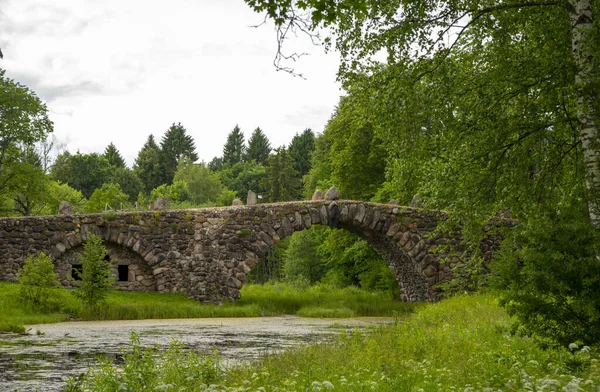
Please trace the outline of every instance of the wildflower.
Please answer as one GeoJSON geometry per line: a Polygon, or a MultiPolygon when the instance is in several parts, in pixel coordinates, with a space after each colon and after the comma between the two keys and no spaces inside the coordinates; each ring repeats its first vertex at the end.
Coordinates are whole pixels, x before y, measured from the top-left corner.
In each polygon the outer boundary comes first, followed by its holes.
{"type": "Polygon", "coordinates": [[[322,383],[323,387],[325,387],[327,389],[334,389],[334,385],[331,382],[327,381],[323,381],[322,383]]]}
{"type": "Polygon", "coordinates": [[[570,343],[568,346],[568,347],[570,350],[574,350],[578,349],[578,345],[575,343],[570,343]]]}

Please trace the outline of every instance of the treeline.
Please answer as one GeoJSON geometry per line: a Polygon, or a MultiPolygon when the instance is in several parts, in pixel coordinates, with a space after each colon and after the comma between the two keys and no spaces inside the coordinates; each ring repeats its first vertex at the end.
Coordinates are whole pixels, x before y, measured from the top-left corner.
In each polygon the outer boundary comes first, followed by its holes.
{"type": "MultiPolygon", "coordinates": [[[[110,143],[102,153],[81,153],[61,152],[54,161],[50,157],[54,144],[46,141],[45,137],[51,130],[51,125],[38,141],[22,148],[15,158],[12,167],[20,173],[18,179],[12,178],[15,185],[3,192],[1,212],[5,215],[40,215],[57,213],[59,203],[63,200],[70,202],[75,212],[100,212],[106,209],[146,208],[159,197],[168,200],[170,208],[183,208],[230,205],[235,197],[245,200],[249,189],[261,195],[263,201],[275,202],[300,199],[302,195],[302,177],[310,168],[310,157],[314,149],[315,135],[309,128],[294,136],[289,146],[272,149],[269,140],[260,128],[256,128],[247,144],[238,125],[231,131],[223,148],[223,155],[214,159],[208,164],[199,162],[193,139],[181,123],[174,123],[166,132],[159,143],[150,134],[136,158],[132,168],[127,167],[125,161],[114,143],[110,143]]],[[[45,111],[44,107],[40,102],[40,110],[45,111]]]]}

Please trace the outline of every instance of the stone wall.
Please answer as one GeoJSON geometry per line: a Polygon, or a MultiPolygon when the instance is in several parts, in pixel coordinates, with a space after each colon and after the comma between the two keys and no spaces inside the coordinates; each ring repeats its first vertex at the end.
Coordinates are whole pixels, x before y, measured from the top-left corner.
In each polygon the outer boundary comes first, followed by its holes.
{"type": "MultiPolygon", "coordinates": [[[[397,206],[354,201],[317,200],[304,202],[296,202],[188,210],[64,216],[9,218],[0,220],[0,280],[15,281],[17,272],[27,255],[43,251],[51,256],[63,283],[68,286],[74,284],[67,278],[75,256],[90,231],[99,234],[108,245],[114,265],[125,264],[129,266],[129,281],[117,283],[120,288],[130,290],[156,290],[160,292],[181,292],[202,302],[215,302],[240,298],[239,291],[248,273],[257,263],[259,257],[268,253],[272,246],[293,233],[316,224],[323,224],[348,230],[365,239],[387,262],[399,281],[404,299],[408,301],[430,301],[436,298],[436,285],[452,277],[451,264],[442,262],[447,256],[439,250],[440,245],[460,243],[460,235],[431,235],[438,222],[446,217],[444,213],[397,206]]],[[[495,248],[497,240],[487,238],[485,244],[488,254],[495,248]]],[[[451,263],[460,262],[463,256],[459,248],[451,263]]]]}

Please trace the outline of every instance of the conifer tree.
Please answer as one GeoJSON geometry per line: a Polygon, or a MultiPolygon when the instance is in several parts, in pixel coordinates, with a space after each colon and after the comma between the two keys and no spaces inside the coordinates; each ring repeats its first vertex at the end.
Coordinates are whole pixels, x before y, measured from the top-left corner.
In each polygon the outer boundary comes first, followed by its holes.
{"type": "Polygon", "coordinates": [[[283,147],[275,148],[275,153],[269,156],[265,169],[266,173],[261,184],[265,189],[267,193],[267,197],[270,202],[274,202],[295,200],[299,198],[300,180],[298,172],[294,169],[292,160],[287,150],[283,147]]]}
{"type": "Polygon", "coordinates": [[[103,156],[107,159],[111,166],[118,168],[125,168],[126,166],[125,161],[118,150],[115,145],[111,142],[106,148],[104,152],[103,156]]]}
{"type": "Polygon", "coordinates": [[[228,136],[226,143],[223,149],[223,163],[226,165],[233,165],[237,163],[242,161],[244,155],[245,149],[245,145],[244,136],[237,124],[232,131],[228,136]]]}
{"type": "Polygon", "coordinates": [[[248,142],[248,147],[246,151],[245,158],[246,161],[254,160],[258,163],[265,164],[268,157],[271,151],[271,146],[269,140],[260,128],[256,128],[248,142]]]}
{"type": "Polygon", "coordinates": [[[296,134],[293,139],[289,147],[289,154],[294,163],[294,168],[298,171],[300,176],[304,176],[309,172],[311,165],[310,161],[312,153],[315,148],[315,136],[311,129],[307,127],[300,135],[296,134]]]}
{"type": "Polygon", "coordinates": [[[162,138],[161,145],[161,159],[163,167],[163,179],[162,183],[170,184],[173,180],[173,178],[177,169],[179,159],[183,157],[189,158],[193,162],[198,161],[198,156],[195,150],[195,144],[193,138],[186,133],[186,129],[179,123],[173,123],[162,138]]]}
{"type": "Polygon", "coordinates": [[[134,172],[142,182],[144,192],[147,194],[153,189],[163,184],[164,175],[162,173],[163,167],[161,163],[161,151],[154,138],[153,135],[149,135],[148,139],[138,154],[134,166],[134,172]]]}

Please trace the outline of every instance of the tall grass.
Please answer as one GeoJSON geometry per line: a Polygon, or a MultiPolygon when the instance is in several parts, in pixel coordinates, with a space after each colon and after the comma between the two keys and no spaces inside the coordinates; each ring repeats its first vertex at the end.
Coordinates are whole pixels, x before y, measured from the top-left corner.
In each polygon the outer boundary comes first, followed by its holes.
{"type": "MultiPolygon", "coordinates": [[[[181,353],[181,360],[169,362],[168,372],[179,374],[182,383],[160,383],[145,386],[152,390],[177,391],[184,387],[189,391],[358,391],[594,391],[600,390],[600,354],[597,348],[572,346],[568,349],[563,347],[542,348],[526,337],[516,336],[509,333],[510,320],[493,297],[479,295],[458,297],[421,308],[404,322],[385,326],[363,333],[356,332],[342,335],[334,342],[301,347],[279,354],[269,355],[254,363],[236,366],[207,381],[188,370],[186,355],[181,353]]],[[[81,389],[111,391],[116,389],[106,388],[111,373],[120,376],[115,366],[111,365],[103,370],[94,369],[80,381],[81,389]]],[[[161,380],[161,369],[157,368],[150,379],[161,380]]],[[[137,365],[133,362],[124,365],[135,369],[137,365]]]]}
{"type": "Polygon", "coordinates": [[[414,309],[415,305],[402,303],[383,293],[374,293],[354,288],[332,289],[325,286],[298,288],[288,284],[247,285],[242,288],[242,299],[235,303],[225,303],[221,305],[201,304],[182,295],[158,293],[128,292],[112,292],[108,294],[106,303],[95,306],[84,306],[74,298],[69,290],[56,289],[57,300],[48,313],[30,307],[18,299],[18,285],[14,283],[0,282],[0,331],[13,331],[23,325],[58,322],[72,319],[91,320],[157,319],[174,318],[241,317],[249,317],[287,315],[297,315],[309,317],[398,316],[408,314],[414,309]]]}

